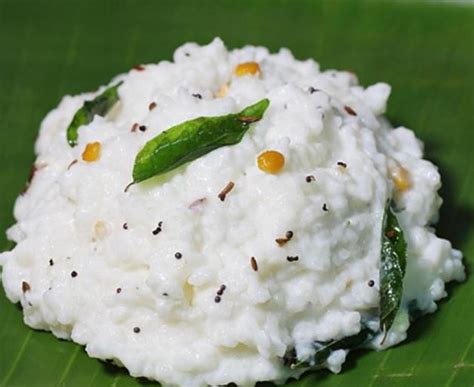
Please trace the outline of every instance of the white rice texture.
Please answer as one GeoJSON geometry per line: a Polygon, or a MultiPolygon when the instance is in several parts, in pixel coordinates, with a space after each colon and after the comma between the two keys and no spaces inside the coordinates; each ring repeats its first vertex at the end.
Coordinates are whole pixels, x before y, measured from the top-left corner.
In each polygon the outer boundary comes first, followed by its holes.
{"type": "MultiPolygon", "coordinates": [[[[23,306],[25,323],[36,329],[49,330],[58,337],[84,345],[89,356],[110,360],[129,369],[130,374],[160,381],[164,386],[253,385],[258,381],[283,381],[300,373],[283,365],[282,356],[293,347],[302,360],[314,353],[313,341],[326,341],[359,333],[363,316],[374,316],[373,324],[378,324],[381,227],[386,200],[393,196],[399,209],[398,217],[408,244],[408,258],[401,312],[382,346],[380,334],[369,346],[380,350],[404,341],[409,324],[407,304],[414,300],[423,312],[434,312],[437,301],[446,295],[445,282],[464,279],[462,256],[448,241],[437,237],[432,227],[442,201],[437,192],[441,185],[437,167],[423,159],[423,144],[405,127],[393,128],[383,116],[391,86],[381,82],[364,89],[352,72],[322,71],[314,60],[297,61],[287,48],[271,55],[267,48],[249,46],[229,52],[219,38],[204,47],[190,42],[177,49],[172,62],[145,65],[116,77],[109,85],[124,81],[118,90],[121,102],[105,117],[96,116],[90,124],[80,127],[77,147],[68,146],[65,131],[77,109],[100,92],[64,97],[58,107],[44,118],[36,145],[36,172],[27,192],[17,199],[14,212],[17,223],[7,231],[16,248],[0,255],[3,285],[10,300],[23,306]],[[234,113],[266,97],[271,102],[262,120],[252,125],[239,144],[220,148],[165,175],[134,185],[125,193],[124,188],[131,180],[135,157],[146,142],[172,126],[192,118],[234,113]],[[265,150],[277,150],[285,156],[285,166],[279,174],[267,174],[257,167],[257,157],[265,150]],[[410,188],[398,193],[389,172],[400,166],[409,173],[410,188]],[[96,162],[84,162],[81,155],[88,143],[101,142],[101,156],[96,162]],[[236,77],[234,70],[240,62],[258,62],[260,74],[236,77]],[[217,196],[230,181],[236,184],[223,202],[217,196]],[[282,247],[274,241],[291,230],[294,237],[282,247]],[[219,303],[214,300],[222,284],[226,286],[219,303]],[[146,126],[146,130],[130,131],[135,123],[146,126]],[[255,256],[259,271],[253,270],[250,259],[255,256]],[[223,85],[229,85],[226,96],[218,92],[223,85]],[[152,234],[161,221],[161,233],[152,234]]],[[[324,366],[338,373],[348,351],[341,350],[333,352],[324,366]]]]}

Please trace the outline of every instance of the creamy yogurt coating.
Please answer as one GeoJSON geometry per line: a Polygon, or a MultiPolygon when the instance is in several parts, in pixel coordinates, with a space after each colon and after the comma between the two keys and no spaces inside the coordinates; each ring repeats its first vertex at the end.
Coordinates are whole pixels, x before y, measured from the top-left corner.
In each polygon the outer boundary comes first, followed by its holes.
{"type": "MultiPolygon", "coordinates": [[[[266,380],[281,382],[302,372],[285,366],[282,359],[287,351],[294,348],[299,359],[308,359],[315,351],[312,343],[358,334],[363,322],[378,329],[381,228],[386,201],[394,196],[409,249],[401,311],[382,346],[380,333],[367,346],[380,350],[404,341],[409,324],[408,304],[413,301],[423,313],[436,311],[436,301],[445,296],[445,282],[464,279],[462,256],[448,241],[437,237],[431,225],[437,220],[441,199],[437,193],[441,184],[437,167],[423,159],[423,146],[412,131],[403,127],[393,128],[383,116],[391,87],[382,82],[363,89],[352,72],[322,71],[314,60],[297,61],[287,48],[271,55],[266,48],[249,46],[229,52],[219,38],[204,47],[190,42],[177,49],[172,60],[138,67],[113,79],[110,85],[123,81],[118,90],[120,101],[106,117],[96,116],[90,124],[80,127],[77,147],[69,147],[64,131],[83,102],[103,91],[67,97],[43,120],[36,146],[36,172],[27,192],[18,198],[14,212],[17,223],[8,230],[8,237],[17,244],[12,251],[0,254],[3,285],[11,302],[21,302],[26,324],[36,329],[49,330],[56,336],[84,345],[89,355],[125,366],[132,375],[158,380],[166,386],[249,385],[266,380]],[[148,140],[174,125],[193,118],[234,113],[265,97],[271,102],[262,120],[252,125],[239,144],[217,149],[167,174],[123,189],[130,183],[135,156],[148,140]],[[286,162],[280,174],[268,174],[257,168],[257,156],[267,149],[282,152],[286,162]],[[395,167],[409,172],[410,188],[398,193],[390,176],[395,167]],[[80,157],[87,143],[101,142],[100,159],[87,163],[80,157]],[[258,62],[261,73],[237,77],[233,71],[240,62],[258,62]],[[223,202],[217,195],[231,181],[236,184],[223,202]],[[274,242],[292,230],[292,239],[282,247],[274,242]],[[140,130],[130,131],[134,123],[145,126],[140,130]],[[224,290],[216,303],[216,294],[224,284],[224,290]],[[254,256],[258,270],[251,265],[254,256]]],[[[339,373],[348,350],[333,351],[324,366],[339,373]]]]}

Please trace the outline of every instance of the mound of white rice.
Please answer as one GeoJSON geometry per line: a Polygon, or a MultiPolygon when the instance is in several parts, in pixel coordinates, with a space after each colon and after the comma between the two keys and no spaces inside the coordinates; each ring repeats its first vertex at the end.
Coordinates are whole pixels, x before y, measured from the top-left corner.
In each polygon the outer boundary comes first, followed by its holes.
{"type": "MultiPolygon", "coordinates": [[[[110,84],[124,81],[118,90],[120,101],[106,117],[96,116],[90,124],[80,127],[77,147],[68,146],[65,131],[76,111],[98,93],[68,96],[43,120],[36,146],[36,173],[26,193],[19,197],[15,206],[16,224],[8,230],[8,237],[18,244],[13,250],[0,255],[3,285],[11,302],[22,302],[26,324],[85,346],[89,355],[125,366],[131,374],[161,381],[165,385],[194,386],[235,384],[250,385],[263,380],[282,381],[301,372],[284,365],[283,356],[294,347],[300,360],[315,354],[313,342],[323,342],[357,334],[363,320],[378,324],[381,228],[386,200],[394,196],[398,210],[397,214],[408,244],[408,259],[401,310],[382,347],[380,333],[368,345],[380,350],[404,340],[409,326],[408,304],[415,302],[419,311],[433,312],[437,301],[446,295],[444,282],[464,279],[461,253],[435,235],[431,223],[436,221],[441,200],[437,193],[441,185],[437,167],[422,158],[422,143],[406,127],[392,128],[383,115],[391,88],[382,82],[363,89],[352,72],[322,71],[314,60],[297,61],[287,48],[271,55],[266,48],[249,46],[229,52],[219,38],[206,46],[187,43],[175,51],[174,61],[140,66],[115,78],[110,84]],[[271,103],[262,120],[252,125],[239,144],[217,149],[169,173],[123,190],[131,182],[134,158],[147,141],[172,126],[192,118],[234,113],[266,97],[271,103]],[[265,150],[276,150],[286,158],[284,168],[277,174],[266,173],[257,166],[257,157],[265,150]],[[101,143],[100,157],[94,162],[83,161],[82,154],[88,143],[101,143]],[[242,62],[258,62],[260,71],[238,77],[233,70],[242,62]],[[235,185],[222,202],[217,196],[230,181],[235,185]],[[293,237],[281,246],[274,240],[284,237],[291,230],[293,237]]],[[[347,350],[333,351],[323,366],[339,373],[347,350]]]]}

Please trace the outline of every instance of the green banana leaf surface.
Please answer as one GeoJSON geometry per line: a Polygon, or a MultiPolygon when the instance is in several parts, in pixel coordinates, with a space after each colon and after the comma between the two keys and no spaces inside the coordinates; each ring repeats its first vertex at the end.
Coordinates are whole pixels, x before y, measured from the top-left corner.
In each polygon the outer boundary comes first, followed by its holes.
{"type": "MultiPolygon", "coordinates": [[[[207,42],[218,35],[232,48],[247,44],[264,45],[275,51],[282,46],[289,47],[299,59],[314,57],[324,70],[330,68],[352,70],[364,85],[384,80],[393,86],[387,114],[394,124],[412,128],[425,143],[426,157],[439,166],[443,181],[442,194],[444,201],[437,233],[452,241],[455,247],[463,251],[469,272],[474,261],[474,176],[473,172],[474,112],[474,2],[457,2],[338,0],[329,1],[289,0],[154,1],[148,0],[0,0],[0,250],[10,248],[4,232],[13,222],[12,210],[15,198],[23,188],[33,161],[33,147],[40,121],[59,101],[61,96],[95,89],[136,64],[171,59],[173,49],[187,41],[207,42]]],[[[340,375],[333,375],[325,371],[313,373],[287,385],[296,386],[474,386],[474,281],[468,276],[467,282],[448,286],[449,295],[435,314],[422,318],[411,327],[408,340],[399,346],[381,353],[362,351],[351,354],[340,375]]],[[[126,371],[87,357],[83,347],[57,339],[48,333],[34,331],[23,325],[21,308],[10,303],[0,289],[0,386],[135,386],[155,383],[130,377],[126,371]]]]}

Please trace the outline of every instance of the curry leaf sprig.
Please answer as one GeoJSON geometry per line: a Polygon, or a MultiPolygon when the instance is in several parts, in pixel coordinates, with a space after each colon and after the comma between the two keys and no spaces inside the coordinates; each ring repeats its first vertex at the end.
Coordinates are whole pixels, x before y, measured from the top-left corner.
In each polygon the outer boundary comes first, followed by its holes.
{"type": "Polygon", "coordinates": [[[243,109],[240,113],[211,117],[201,117],[183,122],[164,131],[146,143],[136,157],[133,169],[133,182],[126,189],[131,185],[170,171],[185,163],[192,161],[220,147],[236,144],[240,141],[252,123],[260,120],[270,103],[268,99],[263,99],[258,102],[243,109]]]}
{"type": "Polygon", "coordinates": [[[403,279],[405,274],[406,266],[407,245],[405,240],[403,231],[400,226],[397,218],[391,208],[391,203],[387,202],[383,221],[382,232],[381,260],[380,279],[380,288],[379,292],[380,298],[380,326],[385,335],[381,343],[382,345],[394,321],[401,303],[403,292],[403,279]]]}
{"type": "Polygon", "coordinates": [[[93,100],[85,101],[82,106],[75,114],[67,129],[67,140],[70,146],[73,147],[77,145],[78,141],[78,130],[81,125],[86,125],[92,121],[95,115],[105,116],[116,103],[119,99],[118,92],[118,87],[124,82],[120,81],[115,85],[104,90],[100,95],[96,96],[93,100]]]}

